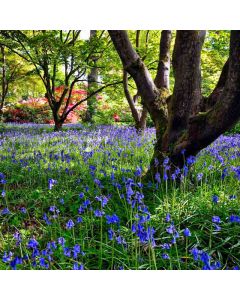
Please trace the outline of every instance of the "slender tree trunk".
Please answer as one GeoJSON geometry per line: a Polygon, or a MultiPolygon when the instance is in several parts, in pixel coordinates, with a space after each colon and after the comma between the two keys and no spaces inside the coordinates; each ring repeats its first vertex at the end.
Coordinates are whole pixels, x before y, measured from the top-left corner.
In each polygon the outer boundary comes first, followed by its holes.
{"type": "Polygon", "coordinates": [[[2,118],[3,112],[3,108],[7,92],[6,93],[7,89],[6,74],[6,68],[5,53],[5,49],[3,45],[0,46],[1,52],[1,58],[2,76],[1,88],[0,111],[0,121],[2,118]]]}
{"type": "MultiPolygon", "coordinates": [[[[88,95],[92,93],[93,91],[97,89],[98,83],[97,85],[98,77],[98,70],[96,66],[97,58],[93,55],[92,55],[90,60],[94,65],[91,69],[90,73],[88,76],[88,95]]],[[[84,122],[85,121],[88,122],[92,122],[94,114],[96,113],[97,100],[96,95],[87,100],[87,109],[84,122]]],[[[90,33],[90,42],[96,37],[97,31],[95,30],[91,30],[90,33]]]]}
{"type": "Polygon", "coordinates": [[[159,52],[159,59],[157,73],[154,81],[157,88],[159,89],[164,88],[168,90],[169,90],[169,86],[170,66],[170,50],[171,44],[172,32],[169,30],[163,30],[161,34],[159,52]]]}

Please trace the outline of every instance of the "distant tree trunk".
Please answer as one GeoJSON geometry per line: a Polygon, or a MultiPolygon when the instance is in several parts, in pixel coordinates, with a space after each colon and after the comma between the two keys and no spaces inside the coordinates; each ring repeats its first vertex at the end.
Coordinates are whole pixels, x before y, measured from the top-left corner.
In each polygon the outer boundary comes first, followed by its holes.
{"type": "Polygon", "coordinates": [[[161,171],[161,165],[165,157],[169,157],[172,171],[177,167],[183,167],[184,161],[184,156],[196,155],[200,150],[207,146],[223,133],[234,125],[240,118],[240,31],[231,31],[229,60],[224,67],[218,83],[212,93],[207,100],[211,101],[210,109],[205,111],[201,111],[203,99],[201,92],[201,72],[200,63],[201,51],[205,35],[205,31],[191,31],[177,31],[176,39],[173,54],[173,67],[175,82],[173,94],[169,97],[164,89],[158,88],[152,79],[145,65],[131,45],[126,31],[109,31],[110,36],[121,59],[125,69],[133,78],[137,86],[140,95],[148,110],[156,128],[156,142],[150,170],[149,174],[154,174],[161,171]],[[210,100],[215,97],[214,101],[210,100]]]}
{"type": "Polygon", "coordinates": [[[138,132],[144,132],[146,125],[147,116],[148,112],[146,108],[143,105],[142,111],[139,111],[136,106],[137,102],[137,100],[139,97],[138,93],[132,97],[129,91],[128,86],[128,75],[126,71],[123,71],[123,82],[124,92],[130,108],[131,109],[131,113],[135,123],[135,127],[138,132]]]}
{"type": "Polygon", "coordinates": [[[1,96],[0,103],[0,121],[2,118],[3,112],[3,108],[5,100],[7,93],[7,88],[6,71],[5,53],[5,49],[3,45],[0,45],[1,55],[1,63],[2,73],[1,80],[2,78],[1,87],[1,91],[0,98],[1,96]]]}
{"type": "MultiPolygon", "coordinates": [[[[88,76],[88,95],[90,95],[93,91],[97,89],[98,85],[97,83],[98,79],[98,70],[96,66],[97,59],[93,54],[90,59],[93,65],[91,68],[90,74],[88,76]]],[[[96,95],[87,100],[87,109],[84,122],[85,121],[88,122],[92,122],[94,114],[96,113],[96,108],[97,102],[96,95]]],[[[90,33],[90,42],[96,37],[97,31],[95,30],[91,30],[90,33]]]]}

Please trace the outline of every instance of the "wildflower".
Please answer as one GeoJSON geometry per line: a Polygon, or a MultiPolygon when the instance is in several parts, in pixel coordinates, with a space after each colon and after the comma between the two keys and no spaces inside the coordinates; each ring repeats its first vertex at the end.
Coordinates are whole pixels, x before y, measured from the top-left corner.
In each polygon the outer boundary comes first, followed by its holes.
{"type": "Polygon", "coordinates": [[[222,228],[218,225],[214,223],[214,225],[213,223],[215,231],[220,231],[221,229],[222,228]]]}
{"type": "Polygon", "coordinates": [[[113,216],[110,215],[106,215],[106,220],[107,224],[119,224],[119,217],[115,214],[111,215],[113,216]]]}
{"type": "Polygon", "coordinates": [[[80,264],[79,266],[79,264],[75,262],[73,265],[73,270],[84,270],[84,268],[83,264],[80,264]]]}
{"type": "Polygon", "coordinates": [[[57,184],[57,180],[51,179],[49,179],[48,182],[48,187],[50,191],[54,185],[57,184]]]}
{"type": "Polygon", "coordinates": [[[6,215],[10,214],[10,212],[8,208],[4,208],[1,212],[1,215],[6,215]]]}
{"type": "Polygon", "coordinates": [[[197,181],[201,181],[203,176],[203,173],[198,173],[197,176],[197,181]]]}
{"type": "Polygon", "coordinates": [[[80,245],[76,244],[73,248],[73,257],[75,260],[80,252],[81,254],[81,249],[80,245]]]}
{"type": "Polygon", "coordinates": [[[16,244],[17,246],[21,243],[22,239],[21,240],[21,235],[17,230],[13,235],[14,239],[16,240],[16,244]]]}
{"type": "Polygon", "coordinates": [[[39,243],[33,238],[29,240],[27,247],[29,248],[36,249],[38,247],[39,243]]]}
{"type": "Polygon", "coordinates": [[[232,223],[240,223],[240,216],[236,215],[232,215],[229,217],[229,221],[232,223]]]}
{"type": "Polygon", "coordinates": [[[15,257],[10,263],[11,268],[14,270],[16,270],[16,268],[18,264],[22,264],[23,263],[23,259],[19,257],[15,257]]]}
{"type": "Polygon", "coordinates": [[[171,218],[170,214],[168,212],[165,219],[166,222],[170,222],[171,218]]]}
{"type": "Polygon", "coordinates": [[[219,200],[219,197],[217,195],[213,195],[212,198],[213,203],[217,204],[219,200]]]}
{"type": "Polygon", "coordinates": [[[108,230],[108,236],[110,240],[113,240],[114,232],[111,228],[109,229],[108,230]]]}
{"type": "Polygon", "coordinates": [[[74,223],[70,218],[66,224],[66,228],[69,229],[73,228],[75,224],[74,223]]]}
{"type": "Polygon", "coordinates": [[[59,237],[58,240],[58,244],[62,246],[64,246],[65,242],[65,239],[63,237],[59,237]]]}
{"type": "Polygon", "coordinates": [[[170,225],[170,226],[166,228],[167,233],[172,234],[173,234],[175,230],[176,230],[174,225],[170,225]]]}
{"type": "Polygon", "coordinates": [[[163,177],[164,181],[167,181],[168,180],[168,176],[166,172],[164,172],[164,176],[163,177]]]}
{"type": "Polygon", "coordinates": [[[24,215],[25,213],[26,215],[27,211],[25,207],[21,207],[20,210],[24,215]]]}
{"type": "Polygon", "coordinates": [[[134,175],[137,176],[141,176],[142,173],[142,169],[139,167],[137,167],[135,172],[134,175]]]}
{"type": "Polygon", "coordinates": [[[164,260],[169,259],[170,259],[169,255],[166,253],[164,253],[161,255],[164,260]]]}
{"type": "Polygon", "coordinates": [[[6,191],[4,190],[2,190],[1,196],[4,197],[6,196],[6,191]]]}
{"type": "Polygon", "coordinates": [[[213,216],[212,218],[212,222],[214,223],[218,223],[217,224],[221,222],[220,217],[218,216],[213,216]]]}
{"type": "Polygon", "coordinates": [[[94,215],[97,217],[101,217],[105,214],[104,211],[101,211],[97,209],[97,210],[94,211],[94,215]]]}
{"type": "Polygon", "coordinates": [[[80,200],[81,199],[84,198],[84,193],[82,191],[79,195],[80,200]]]}
{"type": "Polygon", "coordinates": [[[184,236],[187,237],[191,236],[191,233],[189,229],[187,228],[185,228],[183,232],[184,236]]]}
{"type": "Polygon", "coordinates": [[[83,221],[82,217],[78,217],[76,221],[78,223],[82,223],[83,221]]]}
{"type": "Polygon", "coordinates": [[[165,243],[162,245],[161,244],[162,249],[166,250],[170,250],[171,244],[165,243]]]}
{"type": "Polygon", "coordinates": [[[236,199],[236,195],[230,195],[229,198],[231,200],[236,199]]]}
{"type": "Polygon", "coordinates": [[[59,201],[60,204],[64,204],[64,199],[62,197],[59,201]]]}
{"type": "Polygon", "coordinates": [[[108,198],[105,196],[96,196],[95,199],[100,202],[101,202],[102,207],[105,207],[106,206],[108,202],[108,198]]]}
{"type": "Polygon", "coordinates": [[[49,219],[46,213],[44,213],[43,218],[43,219],[46,223],[47,225],[51,225],[52,224],[49,219]]]}
{"type": "Polygon", "coordinates": [[[49,264],[47,263],[46,262],[44,257],[40,257],[39,260],[39,265],[44,268],[47,269],[49,268],[49,264]]]}
{"type": "Polygon", "coordinates": [[[2,261],[6,263],[7,262],[11,261],[13,254],[11,251],[7,254],[7,252],[4,252],[4,254],[2,258],[2,261]]]}
{"type": "Polygon", "coordinates": [[[192,248],[190,251],[193,256],[194,260],[197,261],[198,259],[198,257],[200,253],[200,251],[195,247],[196,248],[192,248]]]}
{"type": "Polygon", "coordinates": [[[63,250],[64,255],[67,257],[71,257],[71,249],[67,247],[64,247],[63,250]]]}

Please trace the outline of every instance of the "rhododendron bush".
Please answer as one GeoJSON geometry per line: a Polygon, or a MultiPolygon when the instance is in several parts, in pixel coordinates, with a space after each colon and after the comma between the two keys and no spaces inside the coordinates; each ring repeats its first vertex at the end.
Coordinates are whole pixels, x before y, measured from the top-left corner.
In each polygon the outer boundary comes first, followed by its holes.
{"type": "MultiPolygon", "coordinates": [[[[12,106],[5,108],[4,115],[4,121],[6,122],[29,123],[27,122],[41,123],[54,124],[54,122],[52,114],[47,98],[43,97],[41,98],[30,98],[26,100],[21,100],[16,104],[12,106]]],[[[80,121],[82,117],[86,110],[86,102],[84,102],[78,106],[71,112],[67,115],[66,123],[76,123],[80,121]]],[[[87,92],[82,89],[76,89],[72,91],[72,95],[68,109],[69,109],[77,102],[85,98],[87,92]]],[[[61,86],[55,88],[55,92],[57,95],[57,99],[61,97],[59,96],[64,88],[65,87],[61,86]]],[[[60,110],[61,114],[65,106],[64,103],[60,110]]],[[[67,98],[63,99],[66,103],[67,98]]]]}

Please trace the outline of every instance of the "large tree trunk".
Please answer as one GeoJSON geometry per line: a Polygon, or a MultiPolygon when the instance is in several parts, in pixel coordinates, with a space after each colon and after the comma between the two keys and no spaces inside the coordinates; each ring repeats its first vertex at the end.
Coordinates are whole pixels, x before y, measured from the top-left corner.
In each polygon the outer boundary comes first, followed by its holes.
{"type": "MultiPolygon", "coordinates": [[[[97,89],[98,74],[98,70],[96,66],[97,59],[93,54],[90,59],[93,65],[91,68],[91,70],[88,76],[88,95],[90,95],[93,91],[97,89]]],[[[92,122],[93,117],[96,112],[97,100],[96,95],[87,100],[87,109],[84,122],[85,121],[88,122],[92,122]]],[[[90,33],[90,42],[94,39],[97,33],[97,31],[95,30],[91,30],[90,33]]]]}
{"type": "Polygon", "coordinates": [[[154,175],[163,169],[161,165],[165,157],[168,156],[172,167],[172,171],[177,167],[183,167],[185,158],[191,155],[195,155],[202,149],[207,146],[223,133],[234,125],[240,118],[240,31],[231,31],[230,48],[229,59],[223,68],[219,81],[209,98],[204,100],[209,104],[202,110],[203,98],[201,92],[201,70],[200,65],[201,51],[205,35],[205,31],[178,31],[176,38],[173,55],[173,66],[175,81],[173,93],[169,98],[164,94],[162,89],[156,86],[160,81],[158,80],[154,83],[146,67],[132,46],[128,38],[126,31],[109,31],[112,40],[126,70],[133,78],[138,88],[139,93],[143,100],[154,122],[156,129],[156,141],[153,158],[152,157],[150,174],[154,175]],[[166,111],[166,104],[168,98],[168,115],[166,111]]]}

